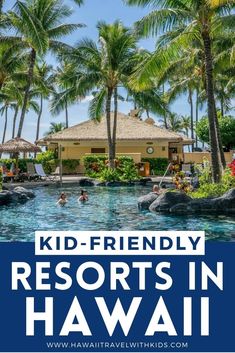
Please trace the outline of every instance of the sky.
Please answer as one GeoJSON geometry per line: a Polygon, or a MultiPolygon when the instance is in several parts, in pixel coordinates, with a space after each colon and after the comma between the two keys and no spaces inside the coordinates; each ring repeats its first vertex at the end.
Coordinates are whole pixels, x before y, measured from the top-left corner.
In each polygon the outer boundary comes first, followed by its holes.
{"type": "MultiPolygon", "coordinates": [[[[86,27],[78,30],[71,35],[63,38],[63,41],[72,45],[76,43],[81,39],[85,37],[91,38],[94,40],[98,40],[98,35],[96,25],[99,20],[103,20],[109,23],[111,23],[118,19],[122,21],[125,26],[132,26],[133,23],[148,13],[148,9],[146,9],[135,7],[129,7],[124,4],[122,0],[85,0],[85,5],[78,7],[72,0],[65,0],[65,3],[72,7],[74,11],[72,16],[66,21],[69,23],[82,23],[86,25],[86,27]]],[[[81,102],[73,106],[69,107],[69,125],[71,126],[88,119],[88,108],[90,97],[88,96],[81,102]]],[[[22,137],[30,141],[35,141],[37,117],[31,110],[26,116],[23,130],[22,137]]],[[[40,137],[48,130],[51,122],[65,122],[65,114],[63,113],[55,117],[50,114],[48,105],[45,101],[42,117],[40,137]]],[[[189,107],[187,99],[184,95],[178,99],[172,107],[172,111],[182,115],[189,115],[189,107]]],[[[140,41],[140,46],[145,48],[151,51],[154,50],[156,40],[155,37],[140,41]]],[[[119,102],[119,112],[128,113],[133,106],[127,102],[119,102]]],[[[10,112],[6,140],[11,139],[13,112],[10,112]]],[[[14,4],[14,0],[5,0],[4,10],[9,10],[14,4]]],[[[0,138],[1,140],[4,123],[4,117],[0,117],[0,138]]],[[[57,65],[55,60],[50,54],[47,58],[47,62],[53,65],[57,65]]],[[[153,117],[157,121],[158,117],[154,116],[153,117]]]]}

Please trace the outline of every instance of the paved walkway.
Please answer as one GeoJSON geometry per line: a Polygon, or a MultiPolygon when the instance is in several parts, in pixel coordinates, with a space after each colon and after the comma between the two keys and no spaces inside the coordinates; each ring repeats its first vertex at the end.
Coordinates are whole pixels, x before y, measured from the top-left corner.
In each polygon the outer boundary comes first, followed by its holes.
{"type": "MultiPolygon", "coordinates": [[[[3,185],[8,188],[11,189],[18,186],[32,188],[40,186],[55,185],[55,184],[59,185],[60,181],[59,177],[52,181],[48,180],[34,181],[16,182],[12,182],[4,183],[3,185]]],[[[83,175],[68,175],[64,176],[63,177],[63,184],[75,184],[77,183],[82,179],[86,177],[83,175]]],[[[158,183],[162,180],[162,176],[151,176],[150,178],[152,179],[151,183],[158,183]]],[[[172,177],[166,176],[168,177],[165,177],[163,182],[166,183],[172,183],[172,177]]]]}

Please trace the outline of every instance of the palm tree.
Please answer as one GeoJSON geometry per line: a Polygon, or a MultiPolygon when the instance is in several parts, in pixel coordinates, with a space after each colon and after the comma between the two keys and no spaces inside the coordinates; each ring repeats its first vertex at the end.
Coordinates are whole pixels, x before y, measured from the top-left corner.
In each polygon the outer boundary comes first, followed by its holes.
{"type": "MultiPolygon", "coordinates": [[[[187,137],[189,137],[189,130],[192,129],[192,125],[191,127],[192,121],[191,116],[181,116],[181,126],[187,137]]],[[[188,150],[190,151],[190,146],[188,146],[188,150]]]]}
{"type": "Polygon", "coordinates": [[[21,1],[17,0],[13,11],[9,12],[9,18],[11,25],[17,32],[17,36],[12,37],[12,42],[17,42],[22,44],[22,49],[29,51],[28,58],[28,68],[27,83],[25,88],[24,99],[20,119],[18,132],[17,136],[21,137],[30,89],[33,81],[35,63],[36,61],[37,55],[42,56],[46,54],[50,49],[52,52],[56,52],[67,45],[58,41],[59,38],[71,33],[82,25],[77,24],[62,24],[63,20],[70,16],[72,12],[69,7],[65,5],[59,0],[35,0],[21,1]]]}
{"type": "MultiPolygon", "coordinates": [[[[215,94],[216,100],[219,104],[222,117],[223,116],[232,109],[232,100],[235,96],[235,90],[234,85],[230,85],[229,83],[231,79],[231,77],[226,73],[222,71],[222,72],[216,74],[215,79],[215,84],[216,82],[215,89],[215,94]]],[[[231,75],[231,69],[229,73],[231,75]]]]}
{"type": "Polygon", "coordinates": [[[180,54],[182,48],[188,48],[192,46],[193,41],[198,39],[202,42],[204,58],[206,83],[208,114],[210,133],[210,140],[212,159],[212,176],[214,182],[219,182],[221,177],[220,136],[218,129],[218,119],[216,114],[214,88],[212,45],[214,36],[219,27],[226,26],[229,31],[229,26],[234,20],[234,15],[230,12],[235,5],[233,0],[210,1],[208,0],[197,1],[193,0],[160,0],[156,2],[155,0],[124,0],[127,4],[132,5],[147,6],[152,5],[153,11],[137,23],[137,28],[143,35],[147,36],[151,34],[155,35],[162,31],[167,31],[172,39],[164,49],[156,51],[150,59],[137,70],[136,76],[139,82],[143,83],[147,78],[157,74],[161,68],[168,64],[170,58],[177,58],[180,54]]]}
{"type": "Polygon", "coordinates": [[[118,90],[120,86],[125,87],[128,81],[128,77],[132,71],[137,59],[136,54],[137,38],[130,29],[124,27],[120,21],[116,21],[115,23],[110,25],[103,22],[98,23],[99,39],[98,45],[93,40],[86,39],[82,40],[76,47],[74,51],[64,54],[72,63],[74,68],[73,73],[69,78],[70,95],[77,99],[90,93],[95,92],[94,97],[90,103],[89,110],[89,117],[99,121],[105,111],[107,129],[109,164],[110,168],[115,168],[116,140],[118,101],[119,94],[118,90]],[[111,114],[112,98],[114,101],[114,118],[111,120],[111,114]]]}
{"type": "Polygon", "coordinates": [[[35,91],[34,89],[33,94],[35,97],[39,97],[39,110],[37,119],[36,140],[36,141],[39,139],[40,127],[41,120],[43,108],[43,103],[44,99],[47,99],[49,95],[53,90],[53,82],[51,73],[52,67],[51,65],[48,65],[44,62],[40,63],[36,63],[36,67],[35,74],[36,78],[35,87],[35,91]]]}
{"type": "MultiPolygon", "coordinates": [[[[23,96],[22,91],[19,87],[16,87],[15,83],[11,81],[9,83],[5,85],[0,94],[0,100],[2,104],[2,106],[0,110],[2,115],[4,114],[5,118],[5,120],[2,139],[2,143],[6,142],[5,141],[6,134],[8,123],[8,115],[9,109],[13,109],[14,111],[13,123],[12,134],[12,138],[16,137],[15,136],[15,133],[16,121],[19,108],[22,104],[23,100],[23,96]]],[[[32,109],[37,113],[38,113],[39,109],[38,103],[32,99],[31,95],[30,94],[27,106],[27,110],[32,109]]]]}
{"type": "Polygon", "coordinates": [[[188,138],[189,136],[189,131],[191,128],[191,117],[189,116],[181,116],[181,126],[185,133],[188,138]]]}
{"type": "Polygon", "coordinates": [[[140,115],[144,112],[146,112],[147,117],[150,117],[150,112],[157,115],[162,116],[168,111],[167,106],[163,98],[162,92],[158,89],[154,88],[155,89],[138,92],[129,89],[128,94],[127,101],[132,101],[134,104],[134,109],[138,109],[140,115]]]}
{"type": "Polygon", "coordinates": [[[76,84],[74,87],[74,66],[67,61],[61,60],[61,64],[56,70],[53,76],[54,84],[55,87],[52,93],[50,101],[50,110],[53,115],[57,115],[64,111],[65,111],[65,127],[68,128],[69,126],[69,120],[68,107],[72,104],[79,100],[81,98],[77,94],[76,84]]]}
{"type": "Polygon", "coordinates": [[[52,122],[51,121],[49,131],[44,134],[44,136],[48,136],[48,135],[56,133],[61,131],[64,130],[65,126],[65,124],[61,122],[60,123],[52,122]]]}
{"type": "Polygon", "coordinates": [[[5,141],[6,134],[8,122],[8,111],[10,107],[10,105],[8,101],[7,100],[3,103],[5,104],[1,107],[0,112],[3,117],[3,114],[5,118],[4,122],[4,126],[2,138],[2,145],[5,141]]]}
{"type": "Polygon", "coordinates": [[[1,44],[0,47],[0,91],[10,80],[15,81],[19,80],[19,75],[20,71],[22,74],[22,67],[24,66],[25,60],[25,55],[22,55],[19,50],[19,46],[17,45],[1,44]]]}
{"type": "MultiPolygon", "coordinates": [[[[170,130],[177,133],[181,133],[183,128],[182,124],[182,120],[181,118],[178,114],[174,113],[168,113],[166,116],[166,120],[169,131],[170,130]]],[[[161,119],[159,120],[163,127],[165,126],[165,122],[164,119],[161,119]]]]}
{"type": "MultiPolygon", "coordinates": [[[[15,82],[9,81],[4,87],[1,91],[0,93],[1,109],[1,114],[5,116],[5,121],[4,126],[2,139],[2,143],[4,143],[8,124],[8,113],[9,109],[13,109],[15,111],[17,110],[16,105],[16,100],[18,96],[19,93],[14,83],[15,82]]],[[[14,119],[16,114],[17,113],[14,113],[14,119]]]]}

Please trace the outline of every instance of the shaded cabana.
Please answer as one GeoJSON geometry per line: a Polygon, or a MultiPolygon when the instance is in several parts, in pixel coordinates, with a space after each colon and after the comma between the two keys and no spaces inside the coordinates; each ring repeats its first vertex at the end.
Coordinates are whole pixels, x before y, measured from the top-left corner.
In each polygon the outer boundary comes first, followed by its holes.
{"type": "Polygon", "coordinates": [[[41,152],[41,148],[36,145],[30,142],[18,137],[15,138],[10,140],[2,144],[0,144],[0,153],[9,153],[14,154],[14,155],[16,159],[16,172],[18,175],[18,165],[19,153],[34,153],[41,152]]]}

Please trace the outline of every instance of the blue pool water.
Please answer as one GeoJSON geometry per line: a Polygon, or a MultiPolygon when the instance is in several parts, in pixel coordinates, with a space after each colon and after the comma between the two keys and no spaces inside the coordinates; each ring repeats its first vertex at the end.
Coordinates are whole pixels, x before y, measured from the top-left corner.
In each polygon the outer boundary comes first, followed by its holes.
{"type": "Polygon", "coordinates": [[[137,187],[108,188],[98,187],[87,188],[89,195],[89,202],[82,204],[77,201],[80,188],[76,186],[69,185],[62,189],[67,193],[69,202],[65,207],[56,206],[56,202],[61,191],[58,187],[43,187],[35,189],[36,198],[23,205],[1,207],[0,212],[0,241],[34,241],[34,230],[134,230],[205,230],[208,238],[218,240],[235,240],[235,218],[222,216],[217,217],[187,216],[174,216],[155,214],[148,212],[140,212],[137,207],[137,198],[145,194],[150,191],[150,188],[137,186],[137,187]]]}

